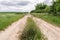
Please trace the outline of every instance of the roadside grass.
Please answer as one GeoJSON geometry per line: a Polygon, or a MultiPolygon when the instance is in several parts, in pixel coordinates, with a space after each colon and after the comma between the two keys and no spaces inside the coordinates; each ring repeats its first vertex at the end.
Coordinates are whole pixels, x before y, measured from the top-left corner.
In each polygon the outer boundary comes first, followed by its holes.
{"type": "Polygon", "coordinates": [[[35,23],[32,19],[33,18],[29,18],[28,16],[27,24],[21,36],[22,37],[18,37],[22,40],[47,40],[41,32],[39,28],[37,27],[35,23]]]}
{"type": "Polygon", "coordinates": [[[32,15],[37,16],[35,17],[41,18],[46,21],[56,26],[60,27],[60,16],[56,16],[50,15],[47,13],[32,13],[32,15]]]}
{"type": "Polygon", "coordinates": [[[25,14],[11,14],[13,13],[9,14],[11,13],[4,14],[0,13],[0,31],[3,30],[9,26],[7,25],[11,25],[11,23],[12,23],[23,17],[25,14]]]}

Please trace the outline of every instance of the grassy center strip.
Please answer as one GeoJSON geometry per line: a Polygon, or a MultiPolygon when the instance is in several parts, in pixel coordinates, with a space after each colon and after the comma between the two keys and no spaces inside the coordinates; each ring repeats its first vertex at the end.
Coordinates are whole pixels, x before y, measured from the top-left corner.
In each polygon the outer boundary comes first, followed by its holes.
{"type": "Polygon", "coordinates": [[[45,39],[42,34],[40,30],[39,31],[39,27],[38,29],[35,23],[32,19],[33,18],[28,18],[26,27],[23,32],[21,36],[20,37],[21,40],[45,40],[45,39]]]}

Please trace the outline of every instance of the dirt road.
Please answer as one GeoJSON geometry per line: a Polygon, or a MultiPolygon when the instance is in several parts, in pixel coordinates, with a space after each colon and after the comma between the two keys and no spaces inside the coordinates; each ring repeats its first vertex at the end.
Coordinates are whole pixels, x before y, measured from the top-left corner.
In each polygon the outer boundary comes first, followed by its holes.
{"type": "MultiPolygon", "coordinates": [[[[6,29],[5,30],[5,31],[0,32],[0,40],[18,40],[19,39],[18,36],[21,35],[25,27],[27,20],[28,17],[31,17],[31,15],[26,15],[26,16],[19,20],[15,22],[6,29]]],[[[32,17],[36,24],[40,29],[43,34],[49,39],[47,40],[60,40],[60,28],[54,26],[50,24],[39,18],[33,17],[32,17]]]]}
{"type": "Polygon", "coordinates": [[[54,26],[50,24],[39,18],[33,17],[33,19],[37,25],[40,29],[43,34],[49,39],[47,40],[60,40],[60,28],[54,26]]]}
{"type": "Polygon", "coordinates": [[[6,29],[5,30],[5,31],[0,32],[0,40],[18,40],[18,37],[21,33],[22,35],[22,32],[25,27],[27,19],[28,16],[26,16],[21,19],[13,23],[6,29]]]}

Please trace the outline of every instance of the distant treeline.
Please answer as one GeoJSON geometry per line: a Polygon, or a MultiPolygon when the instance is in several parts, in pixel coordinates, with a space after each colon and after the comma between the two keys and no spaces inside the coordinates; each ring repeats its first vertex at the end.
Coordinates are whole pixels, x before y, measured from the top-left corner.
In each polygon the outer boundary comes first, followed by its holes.
{"type": "Polygon", "coordinates": [[[22,14],[27,13],[29,12],[0,12],[0,14],[22,14]]]}
{"type": "Polygon", "coordinates": [[[37,5],[35,10],[31,11],[31,13],[47,13],[55,15],[53,16],[60,15],[60,0],[56,0],[56,1],[53,0],[52,5],[49,6],[43,3],[37,4],[37,5]]]}

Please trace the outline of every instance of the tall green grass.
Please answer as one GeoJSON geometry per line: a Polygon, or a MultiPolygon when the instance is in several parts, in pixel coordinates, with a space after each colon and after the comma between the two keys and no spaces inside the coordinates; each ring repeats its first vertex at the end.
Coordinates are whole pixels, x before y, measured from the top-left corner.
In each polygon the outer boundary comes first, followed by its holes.
{"type": "Polygon", "coordinates": [[[6,14],[0,14],[0,31],[3,30],[9,26],[7,25],[9,25],[14,22],[23,17],[25,14],[12,14],[8,13],[6,14]]]}
{"type": "Polygon", "coordinates": [[[46,21],[56,26],[60,27],[60,16],[56,16],[50,15],[46,13],[32,13],[32,15],[37,16],[35,17],[41,18],[46,21]]]}
{"type": "Polygon", "coordinates": [[[23,32],[20,38],[22,40],[46,40],[46,39],[41,32],[39,28],[38,29],[35,23],[32,19],[33,18],[28,18],[26,27],[23,32]]]}

